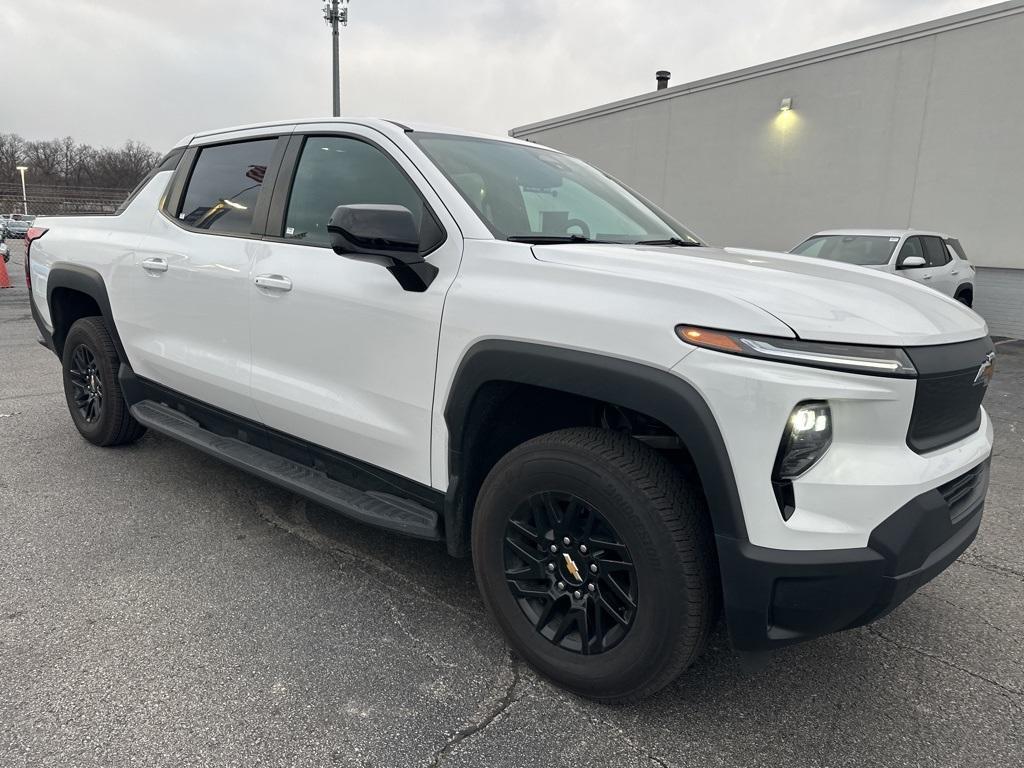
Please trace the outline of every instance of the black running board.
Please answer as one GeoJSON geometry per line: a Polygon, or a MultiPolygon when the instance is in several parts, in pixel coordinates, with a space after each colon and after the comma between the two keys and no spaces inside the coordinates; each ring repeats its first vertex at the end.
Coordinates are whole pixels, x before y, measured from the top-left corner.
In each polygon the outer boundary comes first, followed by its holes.
{"type": "Polygon", "coordinates": [[[414,537],[431,540],[441,540],[440,521],[437,513],[413,501],[382,492],[362,491],[332,479],[322,472],[242,441],[218,435],[203,428],[198,422],[167,406],[150,400],[143,400],[130,407],[133,417],[144,426],[178,440],[234,466],[361,522],[414,537]]]}

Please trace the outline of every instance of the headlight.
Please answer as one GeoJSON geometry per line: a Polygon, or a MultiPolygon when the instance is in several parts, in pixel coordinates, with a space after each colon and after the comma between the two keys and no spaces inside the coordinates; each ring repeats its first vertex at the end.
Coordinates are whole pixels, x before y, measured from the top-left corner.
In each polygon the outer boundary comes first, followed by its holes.
{"type": "Polygon", "coordinates": [[[805,402],[796,406],[789,417],[780,442],[772,475],[772,484],[783,518],[788,520],[795,510],[795,500],[792,481],[805,473],[824,456],[832,442],[832,417],[828,402],[805,402]]]}
{"type": "Polygon", "coordinates": [[[917,371],[904,351],[900,348],[839,344],[770,337],[680,325],[675,330],[678,337],[688,344],[727,353],[787,363],[872,375],[907,378],[916,377],[917,371]]]}
{"type": "Polygon", "coordinates": [[[829,404],[824,402],[811,402],[798,405],[792,412],[782,437],[772,479],[781,480],[792,480],[805,473],[824,455],[832,441],[832,419],[829,404]]]}

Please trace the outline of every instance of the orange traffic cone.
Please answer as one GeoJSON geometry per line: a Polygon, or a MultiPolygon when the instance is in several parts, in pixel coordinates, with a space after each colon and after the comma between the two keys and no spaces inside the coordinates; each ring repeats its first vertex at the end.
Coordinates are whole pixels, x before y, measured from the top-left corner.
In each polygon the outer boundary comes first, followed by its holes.
{"type": "Polygon", "coordinates": [[[6,265],[1,257],[0,259],[0,289],[12,288],[6,265]]]}

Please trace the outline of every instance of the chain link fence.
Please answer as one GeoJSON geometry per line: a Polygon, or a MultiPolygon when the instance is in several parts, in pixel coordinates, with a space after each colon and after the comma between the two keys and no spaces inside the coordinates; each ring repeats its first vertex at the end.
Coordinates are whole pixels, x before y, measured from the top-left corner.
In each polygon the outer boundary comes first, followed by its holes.
{"type": "MultiPolygon", "coordinates": [[[[26,199],[29,214],[41,216],[50,215],[104,214],[115,212],[118,206],[129,196],[131,189],[115,189],[81,186],[62,186],[28,185],[26,189],[26,199]]],[[[23,213],[25,209],[20,183],[1,183],[0,188],[0,214],[23,213]]]]}

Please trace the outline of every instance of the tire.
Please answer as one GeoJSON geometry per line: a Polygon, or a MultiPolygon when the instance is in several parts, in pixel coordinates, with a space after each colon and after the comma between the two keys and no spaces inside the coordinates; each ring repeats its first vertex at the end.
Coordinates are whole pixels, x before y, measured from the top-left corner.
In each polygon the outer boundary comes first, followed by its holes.
{"type": "Polygon", "coordinates": [[[955,299],[969,308],[973,306],[973,294],[968,291],[962,291],[955,296],[955,299]]]}
{"type": "Polygon", "coordinates": [[[720,590],[711,525],[701,490],[660,454],[626,435],[595,428],[573,428],[550,433],[521,444],[497,462],[484,481],[476,505],[472,527],[472,552],[477,581],[489,612],[504,633],[513,650],[553,682],[577,694],[609,703],[639,700],[666,686],[702,653],[718,613],[720,590]],[[575,627],[559,639],[568,616],[576,616],[575,627]],[[613,536],[624,550],[605,548],[613,536]],[[608,617],[631,618],[629,626],[608,617]],[[619,598],[626,590],[633,603],[619,598]],[[558,533],[568,533],[569,546],[558,533]]]}
{"type": "Polygon", "coordinates": [[[98,446],[114,446],[136,442],[145,432],[145,428],[132,417],[120,387],[117,376],[121,361],[103,320],[99,317],[86,317],[75,322],[68,333],[64,345],[62,359],[64,389],[69,411],[77,429],[86,440],[98,446]],[[97,394],[96,398],[89,399],[91,394],[97,394]]]}

